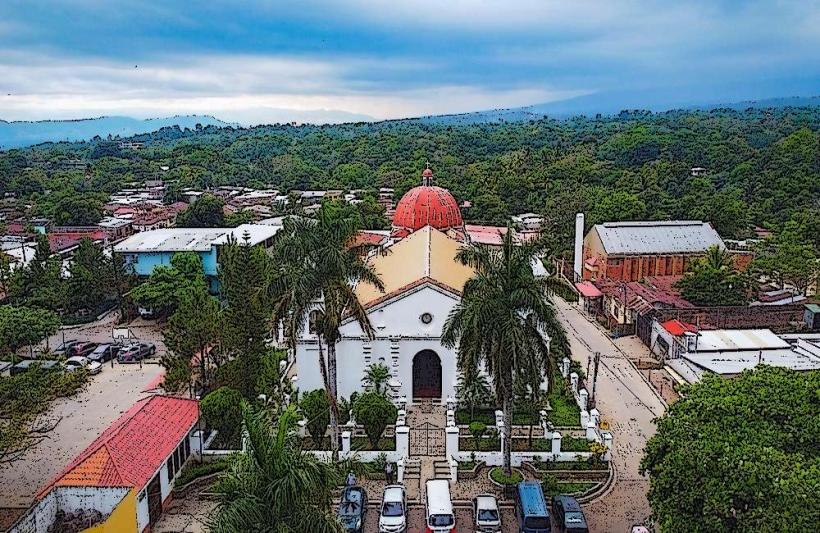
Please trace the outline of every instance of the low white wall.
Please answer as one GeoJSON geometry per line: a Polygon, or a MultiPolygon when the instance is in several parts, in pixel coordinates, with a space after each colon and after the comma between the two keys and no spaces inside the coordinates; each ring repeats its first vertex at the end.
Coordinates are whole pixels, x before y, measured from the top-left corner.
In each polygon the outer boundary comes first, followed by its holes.
{"type": "Polygon", "coordinates": [[[150,519],[148,503],[147,488],[145,488],[137,495],[137,531],[142,532],[149,524],[150,519]]]}
{"type": "MultiPolygon", "coordinates": [[[[362,462],[374,462],[379,456],[383,454],[388,462],[398,462],[403,456],[400,452],[394,451],[375,451],[368,450],[362,451],[339,452],[339,458],[343,460],[351,458],[355,458],[362,462]]],[[[310,450],[309,453],[323,460],[330,461],[332,457],[332,452],[323,450],[310,450]]]]}
{"type": "Polygon", "coordinates": [[[10,529],[10,533],[46,533],[53,522],[58,511],[73,512],[81,510],[96,510],[105,515],[110,514],[127,493],[129,489],[109,487],[55,487],[35,505],[10,529]]]}
{"type": "MultiPolygon", "coordinates": [[[[525,461],[530,462],[536,460],[547,462],[575,462],[580,455],[584,460],[591,456],[591,452],[561,452],[558,454],[553,454],[549,452],[511,452],[511,462],[513,466],[519,467],[525,461]]],[[[464,451],[453,454],[453,458],[461,462],[471,461],[474,456],[476,461],[483,461],[489,466],[501,466],[503,463],[503,455],[500,451],[490,452],[470,452],[464,451]]]]}

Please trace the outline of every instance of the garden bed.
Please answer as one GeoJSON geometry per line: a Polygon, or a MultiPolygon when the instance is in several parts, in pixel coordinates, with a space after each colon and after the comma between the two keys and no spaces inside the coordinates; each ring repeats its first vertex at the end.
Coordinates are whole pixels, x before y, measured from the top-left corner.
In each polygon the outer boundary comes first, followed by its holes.
{"type": "Polygon", "coordinates": [[[479,471],[487,465],[484,461],[479,461],[472,460],[468,461],[458,461],[458,479],[475,479],[478,475],[479,471]]]}
{"type": "Polygon", "coordinates": [[[461,437],[459,440],[459,451],[501,451],[501,443],[499,438],[489,438],[485,437],[480,440],[479,449],[476,449],[476,442],[474,438],[470,437],[461,437]]]}
{"type": "Polygon", "coordinates": [[[591,443],[584,438],[580,438],[569,436],[564,436],[561,440],[561,451],[568,452],[589,452],[591,443]]]}
{"type": "Polygon", "coordinates": [[[395,437],[383,437],[378,441],[376,447],[372,446],[369,439],[365,437],[354,437],[351,441],[351,451],[355,452],[358,451],[396,451],[396,442],[395,437]]]}

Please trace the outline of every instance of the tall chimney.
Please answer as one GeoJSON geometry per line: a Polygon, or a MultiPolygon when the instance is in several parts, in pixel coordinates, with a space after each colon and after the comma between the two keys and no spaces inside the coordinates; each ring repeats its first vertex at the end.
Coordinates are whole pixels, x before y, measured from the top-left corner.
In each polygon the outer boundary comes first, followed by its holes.
{"type": "Polygon", "coordinates": [[[582,250],[583,246],[584,230],[584,213],[577,213],[575,221],[575,237],[574,260],[574,269],[575,279],[578,280],[582,278],[582,260],[583,254],[582,250]]]}

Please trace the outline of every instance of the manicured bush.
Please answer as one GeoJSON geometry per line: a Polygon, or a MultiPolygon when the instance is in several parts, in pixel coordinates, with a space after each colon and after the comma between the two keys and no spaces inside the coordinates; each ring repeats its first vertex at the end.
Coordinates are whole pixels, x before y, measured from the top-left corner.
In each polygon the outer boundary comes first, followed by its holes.
{"type": "Polygon", "coordinates": [[[225,457],[215,461],[204,463],[188,462],[183,468],[175,480],[175,487],[181,487],[196,479],[219,472],[226,470],[230,464],[230,458],[225,457]]]}
{"type": "Polygon", "coordinates": [[[368,392],[358,396],[353,405],[353,411],[356,422],[363,425],[372,446],[377,447],[379,441],[387,426],[387,425],[395,423],[397,416],[397,408],[381,394],[374,392],[368,392]]]}
{"type": "Polygon", "coordinates": [[[523,475],[517,470],[513,469],[510,476],[506,476],[501,467],[496,467],[490,470],[490,478],[497,483],[504,485],[515,485],[523,481],[523,475]]]}
{"type": "Polygon", "coordinates": [[[326,391],[323,389],[316,389],[303,395],[300,402],[300,407],[303,415],[307,421],[307,429],[312,439],[315,443],[319,443],[326,433],[327,427],[330,421],[330,408],[326,391]]]}
{"type": "Polygon", "coordinates": [[[241,433],[243,396],[239,391],[228,387],[220,387],[203,398],[200,402],[200,409],[203,417],[208,427],[217,430],[221,436],[220,443],[234,443],[238,441],[241,433]]]}

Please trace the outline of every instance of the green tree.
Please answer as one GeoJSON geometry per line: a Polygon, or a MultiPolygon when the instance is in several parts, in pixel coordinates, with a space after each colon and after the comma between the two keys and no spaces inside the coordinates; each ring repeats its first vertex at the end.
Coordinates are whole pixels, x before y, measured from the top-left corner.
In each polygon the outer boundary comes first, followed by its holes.
{"type": "Polygon", "coordinates": [[[213,360],[209,361],[209,355],[218,339],[220,318],[219,302],[207,292],[204,284],[196,284],[183,291],[177,304],[177,308],[163,331],[164,342],[169,352],[160,361],[167,370],[176,369],[174,374],[175,380],[171,381],[166,373],[165,387],[175,391],[185,390],[190,382],[190,369],[187,376],[188,380],[182,381],[186,376],[182,370],[187,367],[189,370],[194,361],[198,362],[200,384],[205,389],[212,381],[213,360]]]}
{"type": "Polygon", "coordinates": [[[474,371],[468,368],[465,373],[460,374],[456,388],[456,396],[459,407],[465,408],[469,409],[471,419],[475,418],[475,408],[490,405],[492,401],[492,391],[488,381],[486,375],[474,371]]]}
{"type": "Polygon", "coordinates": [[[313,316],[313,330],[319,341],[319,366],[331,406],[331,447],[335,455],[338,450],[339,429],[338,424],[336,344],[341,336],[339,329],[345,316],[349,314],[358,322],[365,335],[371,339],[375,336],[368,316],[352,288],[357,282],[370,283],[383,291],[382,282],[369,265],[365,264],[357,250],[347,247],[356,232],[356,221],[351,218],[334,219],[323,207],[315,220],[290,218],[285,220],[283,228],[277,235],[273,253],[275,269],[270,293],[275,319],[282,322],[291,343],[295,343],[308,323],[309,316],[313,316]],[[322,349],[323,343],[327,348],[327,360],[322,349]],[[316,306],[316,300],[321,300],[320,306],[316,306]]]}
{"type": "Polygon", "coordinates": [[[460,249],[456,259],[475,268],[476,273],[465,285],[461,300],[453,309],[444,326],[442,342],[446,347],[457,348],[458,366],[462,373],[477,373],[479,368],[485,368],[492,378],[495,394],[502,404],[506,444],[503,462],[505,475],[511,475],[511,432],[514,407],[514,383],[516,375],[521,374],[545,376],[549,381],[554,367],[546,334],[548,328],[559,333],[563,331],[547,298],[545,282],[532,274],[531,261],[541,253],[541,243],[516,245],[511,231],[507,231],[500,249],[492,249],[483,245],[474,245],[460,249]]]}
{"type": "Polygon", "coordinates": [[[205,291],[206,283],[201,260],[195,252],[178,252],[172,257],[170,266],[161,265],[156,267],[146,281],[132,290],[130,294],[132,299],[141,306],[163,315],[167,315],[173,312],[189,291],[201,289],[205,291]]]}
{"type": "Polygon", "coordinates": [[[692,265],[691,271],[686,273],[675,286],[681,291],[681,296],[692,303],[699,306],[738,306],[747,304],[748,284],[744,276],[735,268],[732,256],[729,252],[716,246],[712,246],[707,251],[705,257],[695,260],[692,265]]]}
{"type": "Polygon", "coordinates": [[[54,206],[53,219],[55,224],[63,226],[84,226],[97,224],[102,217],[102,203],[95,195],[89,194],[82,194],[73,192],[62,195],[55,201],[54,206]]]}
{"type": "Polygon", "coordinates": [[[321,445],[328,427],[330,419],[330,407],[325,389],[316,389],[303,395],[299,403],[302,413],[307,421],[307,429],[313,441],[316,445],[321,445]]]}
{"type": "Polygon", "coordinates": [[[807,287],[817,280],[820,269],[817,254],[811,243],[803,239],[800,234],[800,228],[796,222],[791,221],[784,225],[783,229],[759,244],[752,266],[753,270],[765,275],[783,287],[787,284],[796,289],[799,294],[805,294],[807,287]]]}
{"type": "Polygon", "coordinates": [[[36,246],[34,255],[27,267],[18,269],[12,277],[11,285],[12,299],[15,303],[20,303],[30,306],[53,310],[63,309],[66,299],[66,291],[60,274],[62,266],[59,258],[52,255],[48,238],[44,235],[38,234],[36,238],[36,246]]]}
{"type": "Polygon", "coordinates": [[[260,363],[268,350],[264,340],[270,335],[270,319],[271,309],[268,297],[271,277],[271,264],[270,259],[263,248],[250,245],[249,235],[245,234],[240,242],[232,240],[222,247],[219,269],[220,293],[224,303],[223,316],[222,346],[228,356],[237,359],[240,372],[240,389],[247,400],[254,400],[257,395],[257,382],[260,363]]]}
{"type": "Polygon", "coordinates": [[[35,344],[56,332],[60,325],[60,319],[55,313],[43,309],[5,305],[0,307],[0,353],[12,354],[22,347],[35,344]]]}
{"type": "Polygon", "coordinates": [[[366,392],[358,396],[352,407],[356,422],[363,425],[369,441],[374,450],[378,448],[378,443],[386,429],[387,425],[395,423],[398,412],[395,406],[381,394],[374,392],[366,392]]]}
{"type": "Polygon", "coordinates": [[[482,422],[478,421],[474,421],[469,424],[469,430],[473,437],[475,442],[475,450],[480,452],[481,448],[481,440],[483,436],[487,430],[487,426],[482,422]]]}
{"type": "Polygon", "coordinates": [[[366,390],[378,393],[384,396],[387,394],[387,389],[388,383],[391,377],[390,369],[384,364],[379,363],[377,364],[371,364],[366,371],[365,375],[362,382],[366,390]]]}
{"type": "Polygon", "coordinates": [[[664,533],[695,532],[778,531],[810,532],[816,530],[817,519],[816,488],[820,473],[820,440],[816,431],[806,430],[817,425],[817,392],[820,388],[820,371],[798,372],[786,369],[762,366],[731,379],[709,374],[699,383],[686,388],[682,399],[671,406],[658,421],[656,434],[649,440],[640,469],[650,475],[649,500],[658,526],[664,533]]]}
{"type": "Polygon", "coordinates": [[[221,442],[226,443],[235,443],[239,441],[241,430],[243,396],[239,391],[226,387],[221,387],[206,395],[200,402],[200,409],[203,417],[208,427],[217,430],[221,436],[221,442]]]}
{"type": "Polygon", "coordinates": [[[74,254],[69,270],[70,276],[68,280],[68,299],[71,309],[92,309],[99,305],[107,298],[111,296],[114,283],[111,259],[103,253],[102,248],[97,247],[89,238],[84,237],[80,242],[74,254]]]}
{"type": "Polygon", "coordinates": [[[179,227],[193,227],[212,228],[225,227],[224,202],[222,198],[206,193],[194,202],[184,211],[177,215],[176,224],[179,227]]]}
{"type": "Polygon", "coordinates": [[[332,507],[333,491],[342,482],[343,474],[338,466],[321,460],[300,448],[295,426],[298,416],[291,407],[271,423],[268,412],[253,411],[246,406],[243,417],[248,436],[248,450],[232,458],[232,464],[215,488],[220,501],[208,520],[208,529],[215,533],[234,533],[242,531],[275,531],[279,533],[301,533],[309,531],[317,533],[342,533],[343,529],[335,517],[332,507]]]}

